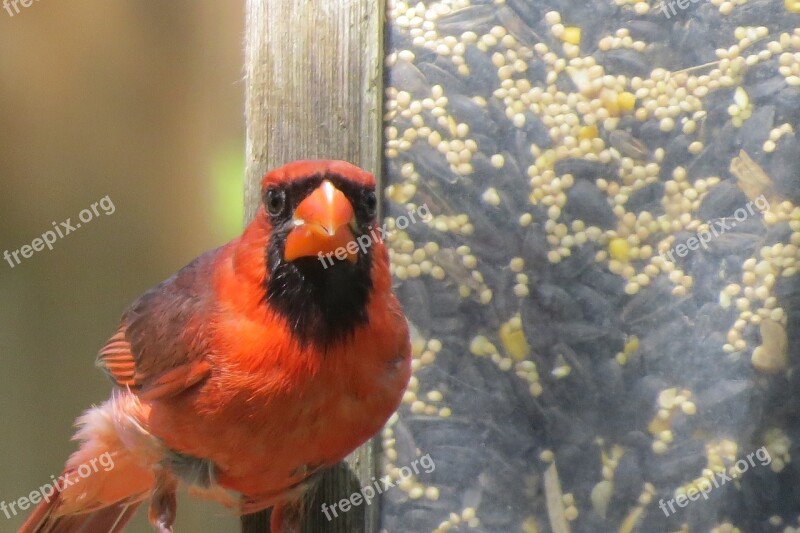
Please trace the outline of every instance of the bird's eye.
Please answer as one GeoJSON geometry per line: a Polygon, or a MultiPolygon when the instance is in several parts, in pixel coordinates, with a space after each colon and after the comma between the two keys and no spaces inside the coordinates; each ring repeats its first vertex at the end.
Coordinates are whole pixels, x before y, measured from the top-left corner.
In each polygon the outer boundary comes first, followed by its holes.
{"type": "Polygon", "coordinates": [[[270,189],[266,192],[264,202],[269,215],[276,216],[283,212],[285,205],[285,192],[281,189],[270,189]]]}
{"type": "Polygon", "coordinates": [[[377,200],[375,192],[370,190],[364,192],[363,199],[363,204],[367,211],[370,218],[374,217],[376,213],[377,204],[377,200]]]}

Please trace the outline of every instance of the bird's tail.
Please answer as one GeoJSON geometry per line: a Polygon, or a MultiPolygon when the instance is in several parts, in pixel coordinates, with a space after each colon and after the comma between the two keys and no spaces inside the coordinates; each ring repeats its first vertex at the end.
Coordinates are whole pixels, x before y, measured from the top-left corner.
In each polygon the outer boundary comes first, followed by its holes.
{"type": "Polygon", "coordinates": [[[49,501],[42,501],[18,531],[18,533],[117,533],[123,531],[124,527],[134,514],[141,502],[124,503],[123,502],[99,509],[95,511],[81,514],[65,515],[57,515],[61,495],[57,494],[49,501]]]}
{"type": "Polygon", "coordinates": [[[100,406],[91,408],[77,421],[78,429],[73,439],[81,441],[80,448],[68,459],[64,473],[39,489],[41,502],[17,533],[112,533],[121,531],[143,500],[150,496],[157,481],[151,466],[157,459],[157,450],[150,440],[150,435],[139,426],[142,407],[131,394],[117,394],[100,406]]]}

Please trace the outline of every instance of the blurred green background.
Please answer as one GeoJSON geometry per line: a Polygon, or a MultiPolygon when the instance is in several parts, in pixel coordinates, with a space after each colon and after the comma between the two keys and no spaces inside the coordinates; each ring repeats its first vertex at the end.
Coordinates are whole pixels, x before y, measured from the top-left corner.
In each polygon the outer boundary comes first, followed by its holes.
{"type": "MultiPolygon", "coordinates": [[[[73,419],[92,404],[105,400],[111,385],[93,365],[96,351],[114,331],[120,314],[135,298],[204,251],[225,242],[241,230],[244,146],[242,59],[243,2],[199,0],[155,3],[138,0],[63,2],[43,0],[11,16],[0,8],[0,253],[17,249],[70,216],[75,223],[79,212],[108,194],[117,210],[110,216],[102,215],[14,268],[3,260],[0,269],[0,501],[12,501],[31,492],[59,472],[75,444],[70,442],[73,419]]],[[[176,530],[180,532],[213,532],[238,531],[237,520],[217,505],[193,501],[181,495],[176,530]]],[[[0,513],[0,531],[14,531],[22,522],[22,514],[8,520],[0,513]]],[[[128,532],[151,531],[141,510],[128,532]]]]}

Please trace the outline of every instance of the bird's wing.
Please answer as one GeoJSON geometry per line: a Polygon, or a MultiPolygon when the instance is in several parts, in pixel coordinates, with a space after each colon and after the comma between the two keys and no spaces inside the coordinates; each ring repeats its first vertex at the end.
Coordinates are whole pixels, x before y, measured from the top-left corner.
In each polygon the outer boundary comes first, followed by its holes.
{"type": "Polygon", "coordinates": [[[206,379],[212,370],[207,358],[209,351],[209,331],[215,306],[213,283],[213,265],[219,249],[199,257],[176,274],[139,298],[124,314],[119,329],[100,350],[96,362],[118,386],[129,388],[144,399],[162,398],[176,395],[206,379]]]}

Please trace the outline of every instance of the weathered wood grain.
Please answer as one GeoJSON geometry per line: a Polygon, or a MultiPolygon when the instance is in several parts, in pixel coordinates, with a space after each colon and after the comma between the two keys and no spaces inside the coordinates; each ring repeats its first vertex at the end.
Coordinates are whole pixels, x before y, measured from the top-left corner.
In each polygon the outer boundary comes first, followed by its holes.
{"type": "MultiPolygon", "coordinates": [[[[248,0],[246,7],[247,26],[245,34],[246,130],[246,170],[245,208],[248,219],[252,217],[260,201],[259,181],[267,170],[297,159],[343,159],[376,173],[380,170],[382,97],[383,29],[384,6],[382,0],[248,0]]],[[[376,471],[374,444],[368,443],[348,458],[349,467],[342,465],[326,475],[305,514],[309,517],[303,531],[340,533],[357,531],[374,532],[378,530],[378,505],[357,508],[329,523],[319,509],[323,502],[330,504],[348,496],[360,486],[369,483],[376,471]]],[[[267,512],[242,518],[242,532],[249,533],[269,531],[267,512]]]]}

